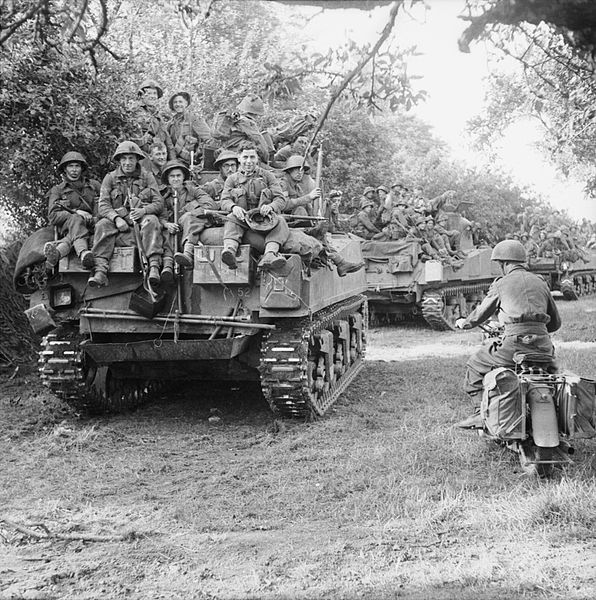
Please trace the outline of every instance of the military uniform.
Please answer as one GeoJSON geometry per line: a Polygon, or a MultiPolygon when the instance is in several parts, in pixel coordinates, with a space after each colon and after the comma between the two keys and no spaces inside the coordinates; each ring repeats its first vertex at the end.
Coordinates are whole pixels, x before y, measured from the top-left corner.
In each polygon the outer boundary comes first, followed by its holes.
{"type": "Polygon", "coordinates": [[[196,153],[196,149],[200,140],[207,141],[211,136],[210,129],[204,119],[197,117],[190,109],[186,109],[183,113],[175,113],[169,123],[167,129],[172,141],[176,158],[183,161],[188,165],[191,163],[191,153],[196,153]]]}
{"type": "Polygon", "coordinates": [[[136,246],[133,228],[133,223],[129,216],[130,209],[141,207],[146,212],[139,222],[141,242],[151,266],[160,266],[163,250],[163,240],[159,218],[163,210],[163,200],[159,192],[155,178],[138,164],[132,175],[126,175],[119,167],[105,176],[102,183],[98,208],[99,220],[95,229],[93,252],[97,270],[107,272],[109,261],[115,246],[136,246]],[[123,218],[131,228],[125,232],[120,232],[114,222],[118,216],[123,218]]]}
{"type": "Polygon", "coordinates": [[[166,128],[165,119],[157,107],[146,105],[141,101],[134,103],[131,112],[131,119],[135,126],[135,135],[131,137],[131,141],[135,142],[146,155],[150,154],[151,148],[156,138],[165,144],[167,149],[168,160],[173,160],[176,156],[172,140],[166,128]]]}
{"type": "Polygon", "coordinates": [[[66,180],[50,189],[49,196],[49,208],[48,217],[49,223],[57,228],[61,241],[66,246],[59,251],[60,256],[66,256],[72,247],[76,253],[80,258],[85,251],[89,250],[90,231],[93,227],[93,221],[89,221],[75,211],[79,210],[87,213],[95,219],[97,218],[97,199],[99,195],[100,185],[98,181],[81,176],[80,180],[74,182],[66,180]]]}
{"type": "MultiPolygon", "coordinates": [[[[258,166],[253,173],[248,174],[241,170],[229,176],[226,180],[221,196],[221,209],[227,213],[231,213],[234,206],[238,206],[247,211],[260,207],[264,204],[270,204],[275,212],[279,215],[286,205],[286,201],[277,178],[271,173],[258,166]]],[[[233,269],[236,263],[227,257],[234,256],[246,232],[249,228],[246,222],[239,220],[232,214],[229,214],[224,225],[224,254],[221,259],[233,269]]],[[[279,216],[276,225],[266,232],[261,232],[266,246],[266,252],[268,254],[267,245],[272,244],[282,247],[289,237],[289,229],[285,220],[279,216]]]]}
{"type": "Polygon", "coordinates": [[[527,271],[523,263],[511,264],[507,273],[493,282],[484,300],[465,320],[464,328],[473,327],[485,321],[496,312],[500,323],[505,327],[503,338],[480,348],[471,356],[467,363],[465,390],[479,405],[484,375],[494,368],[501,366],[514,366],[513,357],[516,352],[540,352],[553,355],[554,350],[549,334],[559,329],[561,322],[558,311],[547,284],[541,277],[527,271]]]}

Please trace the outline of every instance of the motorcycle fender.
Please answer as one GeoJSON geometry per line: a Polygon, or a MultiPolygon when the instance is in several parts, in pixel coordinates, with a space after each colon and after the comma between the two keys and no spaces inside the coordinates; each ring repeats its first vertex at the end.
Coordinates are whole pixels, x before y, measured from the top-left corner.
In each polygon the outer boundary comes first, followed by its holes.
{"type": "Polygon", "coordinates": [[[551,388],[547,385],[543,385],[530,383],[527,394],[527,401],[530,411],[531,419],[532,435],[535,445],[541,447],[557,447],[559,444],[559,437],[556,410],[551,388]]]}

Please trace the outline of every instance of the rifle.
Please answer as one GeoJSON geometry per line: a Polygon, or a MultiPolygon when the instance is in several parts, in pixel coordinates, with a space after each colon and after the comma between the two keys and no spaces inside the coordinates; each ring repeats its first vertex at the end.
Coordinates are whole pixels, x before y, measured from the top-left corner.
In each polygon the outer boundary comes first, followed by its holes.
{"type": "MultiPolygon", "coordinates": [[[[291,221],[297,220],[302,221],[306,220],[319,221],[326,221],[328,218],[321,216],[295,215],[283,213],[281,215],[286,221],[290,220],[291,221]]],[[[203,208],[205,215],[211,215],[220,216],[225,219],[230,213],[220,210],[204,209],[203,208]]]]}
{"type": "MultiPolygon", "coordinates": [[[[318,152],[316,172],[315,179],[315,188],[320,188],[322,168],[323,154],[322,145],[321,145],[318,152]]],[[[325,202],[322,193],[320,197],[315,203],[315,213],[318,217],[322,217],[325,213],[324,206],[325,202]]]]}

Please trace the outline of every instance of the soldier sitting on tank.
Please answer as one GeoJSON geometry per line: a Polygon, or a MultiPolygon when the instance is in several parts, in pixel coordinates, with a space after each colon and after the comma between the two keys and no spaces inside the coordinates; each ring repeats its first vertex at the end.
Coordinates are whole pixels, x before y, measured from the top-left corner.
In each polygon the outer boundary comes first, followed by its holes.
{"type": "Polygon", "coordinates": [[[166,164],[162,176],[162,180],[166,185],[162,192],[164,203],[164,209],[159,218],[163,228],[164,243],[163,248],[163,265],[161,273],[161,282],[166,285],[172,284],[174,276],[173,268],[174,260],[185,268],[191,268],[194,260],[194,245],[198,243],[200,234],[205,228],[213,225],[212,217],[205,214],[205,209],[216,210],[218,206],[212,198],[190,180],[191,175],[189,167],[179,161],[171,161],[166,164]],[[182,231],[182,252],[173,253],[177,246],[176,237],[182,231]],[[174,201],[176,197],[178,204],[178,223],[174,219],[174,201]]]}
{"type": "Polygon", "coordinates": [[[537,256],[542,257],[552,258],[556,256],[566,255],[569,252],[570,248],[568,244],[563,238],[561,231],[560,230],[551,235],[550,237],[546,237],[539,245],[537,256]]]}
{"type": "MultiPolygon", "coordinates": [[[[313,216],[314,212],[313,202],[322,200],[321,188],[315,188],[315,183],[309,175],[310,168],[304,161],[303,156],[291,156],[288,160],[280,184],[285,196],[286,202],[283,212],[296,215],[313,216]]],[[[326,236],[329,227],[326,222],[305,232],[317,238],[323,245],[324,255],[336,266],[338,274],[341,278],[349,273],[357,271],[365,266],[364,262],[353,263],[347,260],[331,247],[326,236]]]]}
{"type": "Polygon", "coordinates": [[[218,208],[226,179],[232,174],[236,172],[238,167],[238,158],[236,153],[228,150],[223,150],[217,157],[213,164],[219,171],[218,177],[201,185],[201,189],[205,191],[217,204],[218,208]]]}
{"type": "Polygon", "coordinates": [[[393,209],[395,205],[394,200],[387,187],[383,185],[376,187],[376,191],[379,202],[378,216],[375,224],[379,229],[386,225],[391,221],[393,209]]]}
{"type": "Polygon", "coordinates": [[[271,165],[275,168],[285,170],[288,160],[293,156],[303,156],[308,146],[308,139],[304,136],[299,136],[294,142],[283,147],[276,152],[271,165]]]}
{"type": "Polygon", "coordinates": [[[474,414],[456,425],[461,428],[482,428],[482,420],[480,410],[484,375],[496,367],[514,367],[513,357],[516,352],[554,354],[554,349],[549,333],[558,330],[562,323],[554,300],[543,278],[528,271],[526,265],[527,257],[523,245],[515,240],[505,240],[496,244],[490,259],[499,263],[503,276],[494,280],[486,296],[479,306],[465,319],[461,318],[456,321],[456,327],[463,329],[470,329],[484,322],[494,314],[498,315],[499,322],[505,327],[504,335],[490,345],[484,345],[471,356],[466,365],[465,390],[472,400],[474,407],[474,414]]]}
{"type": "Polygon", "coordinates": [[[160,141],[166,145],[168,160],[173,160],[176,156],[171,138],[166,128],[166,117],[162,114],[157,105],[158,100],[163,96],[163,90],[156,81],[149,79],[142,82],[137,92],[138,100],[131,109],[131,119],[134,123],[136,128],[135,136],[131,136],[131,141],[135,142],[144,153],[149,155],[153,144],[160,141]]]}
{"type": "Polygon", "coordinates": [[[87,283],[92,287],[100,287],[108,285],[108,265],[115,246],[136,246],[134,227],[139,228],[140,242],[149,263],[148,281],[153,285],[159,284],[161,259],[163,252],[163,244],[162,227],[158,217],[163,212],[163,200],[159,192],[156,180],[152,174],[141,168],[140,161],[145,157],[138,145],[130,141],[124,141],[119,144],[112,158],[119,166],[105,176],[101,185],[98,212],[100,218],[95,229],[93,252],[95,263],[95,270],[87,283]]]}
{"type": "MultiPolygon", "coordinates": [[[[374,224],[372,218],[375,205],[374,200],[364,197],[360,203],[360,210],[356,217],[356,225],[354,229],[355,234],[363,238],[368,240],[372,239],[373,235],[379,233],[379,229],[374,224]]],[[[374,192],[373,188],[370,189],[374,192]]]]}
{"type": "Polygon", "coordinates": [[[421,251],[419,257],[422,262],[432,259],[440,261],[441,257],[435,247],[430,243],[426,237],[426,217],[419,214],[415,221],[415,225],[409,229],[406,241],[415,241],[419,243],[421,251]]]}
{"type": "Polygon", "coordinates": [[[169,98],[168,105],[174,114],[167,126],[167,130],[171,138],[177,159],[189,166],[195,166],[200,160],[202,155],[200,143],[205,142],[211,138],[211,131],[204,119],[195,114],[190,107],[191,97],[187,91],[178,91],[169,98]]]}
{"type": "Polygon", "coordinates": [[[52,187],[49,193],[49,208],[48,217],[49,223],[57,228],[60,240],[47,242],[44,247],[44,252],[48,269],[56,266],[61,258],[67,256],[73,247],[82,264],[86,268],[92,268],[94,264],[93,255],[89,248],[89,241],[97,215],[97,200],[99,196],[100,185],[98,181],[87,177],[88,164],[84,156],[78,152],[68,152],[62,158],[58,166],[58,170],[61,174],[63,182],[52,187]]]}
{"type": "Polygon", "coordinates": [[[160,141],[156,141],[151,147],[150,153],[148,158],[144,158],[140,163],[141,167],[154,175],[161,193],[162,187],[165,187],[162,181],[162,171],[167,162],[167,149],[165,144],[160,141]]]}
{"type": "Polygon", "coordinates": [[[255,95],[248,95],[240,102],[235,111],[220,111],[215,117],[211,132],[213,138],[221,140],[223,149],[234,151],[239,154],[241,145],[246,141],[251,141],[256,147],[260,160],[266,165],[269,160],[269,154],[274,150],[260,131],[257,122],[258,118],[264,115],[264,106],[260,97],[255,95]]]}
{"type": "Polygon", "coordinates": [[[286,263],[286,259],[278,253],[289,236],[289,228],[284,218],[280,216],[286,203],[280,184],[273,174],[259,166],[259,157],[257,147],[253,142],[245,140],[239,147],[239,170],[227,177],[221,196],[221,210],[229,214],[224,225],[222,260],[231,270],[237,268],[236,255],[245,233],[249,228],[246,220],[247,212],[257,208],[263,217],[276,213],[271,218],[276,224],[268,231],[262,233],[265,243],[265,252],[259,263],[259,268],[265,270],[282,268],[286,263]]]}
{"type": "Polygon", "coordinates": [[[529,232],[524,231],[521,235],[521,242],[524,247],[529,262],[530,262],[537,257],[538,249],[538,244],[530,237],[529,232]]]}
{"type": "Polygon", "coordinates": [[[461,249],[461,231],[454,229],[447,229],[449,218],[447,215],[443,214],[438,217],[434,226],[434,230],[443,240],[446,248],[451,256],[455,256],[459,258],[463,258],[466,256],[461,249]]]}

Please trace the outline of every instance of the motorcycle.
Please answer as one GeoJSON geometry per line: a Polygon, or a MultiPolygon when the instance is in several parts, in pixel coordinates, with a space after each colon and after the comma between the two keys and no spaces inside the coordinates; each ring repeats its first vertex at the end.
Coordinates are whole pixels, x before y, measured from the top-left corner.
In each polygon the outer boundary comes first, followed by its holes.
{"type": "MultiPolygon", "coordinates": [[[[560,373],[552,355],[533,352],[514,354],[514,367],[499,367],[486,374],[483,381],[483,392],[481,406],[482,429],[477,430],[481,436],[494,441],[518,454],[521,466],[526,473],[544,478],[552,477],[555,468],[561,468],[572,463],[571,457],[574,453],[573,441],[596,436],[596,382],[570,373],[560,373]]],[[[486,336],[494,338],[502,334],[502,327],[480,325],[486,336]]]]}

